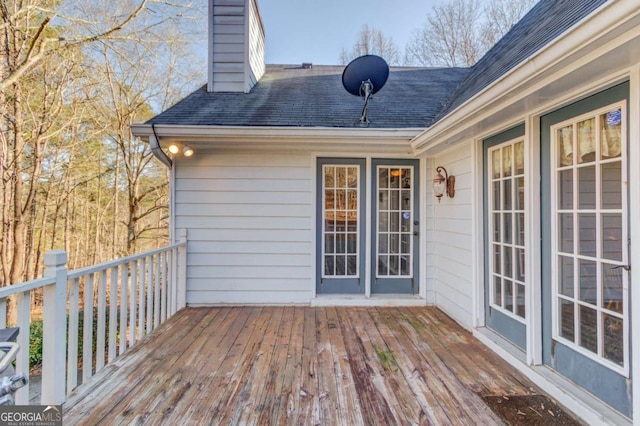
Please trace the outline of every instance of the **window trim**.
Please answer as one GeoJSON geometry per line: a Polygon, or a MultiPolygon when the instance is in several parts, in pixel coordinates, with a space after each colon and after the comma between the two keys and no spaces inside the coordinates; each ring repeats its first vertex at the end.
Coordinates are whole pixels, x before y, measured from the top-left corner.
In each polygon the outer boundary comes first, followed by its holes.
{"type": "MultiPolygon", "coordinates": [[[[526,160],[527,142],[525,135],[521,135],[496,144],[487,149],[486,162],[484,166],[487,179],[487,197],[488,217],[486,217],[488,233],[484,248],[486,255],[490,260],[488,264],[489,292],[489,307],[498,311],[512,319],[528,326],[529,311],[527,311],[529,294],[529,285],[527,261],[527,243],[529,239],[527,223],[528,217],[526,206],[528,194],[527,164],[526,160]],[[524,288],[524,296],[525,316],[521,317],[514,312],[494,303],[495,297],[495,287],[492,279],[497,275],[504,279],[503,273],[495,274],[494,247],[496,243],[493,239],[494,231],[494,204],[493,183],[497,181],[502,183],[504,179],[503,175],[496,180],[492,175],[492,153],[506,146],[515,146],[519,142],[523,142],[523,156],[524,170],[523,174],[516,175],[512,174],[509,178],[513,181],[517,177],[522,177],[524,181],[524,189],[523,200],[526,208],[522,211],[512,208],[510,212],[524,213],[524,245],[515,245],[515,220],[512,224],[512,243],[506,243],[502,242],[503,224],[501,219],[501,239],[499,243],[501,249],[506,244],[513,248],[522,248],[524,255],[524,281],[517,281],[514,276],[510,278],[513,284],[521,284],[524,288]]],[[[503,212],[503,200],[501,199],[499,212],[503,212]]],[[[502,254],[501,256],[501,270],[504,266],[502,254]]],[[[515,203],[515,198],[512,198],[512,207],[515,203]]],[[[504,301],[504,292],[502,292],[502,301],[504,301]]],[[[514,302],[513,310],[517,309],[514,302]]],[[[512,262],[517,261],[512,257],[512,262]]]]}
{"type": "MultiPolygon", "coordinates": [[[[551,298],[552,340],[558,341],[572,350],[611,370],[628,378],[630,377],[630,343],[629,335],[631,318],[630,314],[629,273],[622,273],[623,315],[613,312],[614,316],[623,318],[623,366],[604,358],[603,352],[604,346],[602,328],[602,289],[601,274],[597,274],[597,304],[595,308],[598,317],[597,354],[560,335],[559,306],[559,299],[571,301],[576,306],[584,305],[594,310],[593,305],[580,301],[574,286],[574,298],[563,296],[559,291],[559,271],[557,259],[560,254],[568,255],[558,249],[558,214],[567,209],[560,209],[558,205],[558,170],[575,170],[581,168],[575,162],[569,166],[558,165],[557,152],[558,147],[557,130],[593,118],[596,123],[596,152],[600,152],[599,116],[618,108],[621,110],[622,127],[621,138],[621,179],[622,195],[621,199],[623,256],[621,261],[604,259],[596,254],[595,258],[598,263],[621,265],[629,265],[629,250],[626,244],[629,240],[629,207],[627,170],[628,172],[628,139],[627,100],[621,100],[553,124],[550,128],[550,187],[551,195],[550,203],[551,215],[550,219],[551,229],[551,298]]],[[[596,202],[595,209],[581,209],[576,207],[575,187],[577,183],[574,179],[573,188],[574,197],[571,212],[576,216],[580,210],[593,210],[596,216],[597,230],[601,231],[599,215],[613,209],[604,209],[596,202]]],[[[572,258],[578,260],[585,258],[576,251],[578,226],[574,231],[574,248],[572,258]]],[[[597,193],[601,193],[601,180],[596,172],[597,193]]],[[[578,320],[574,319],[574,333],[579,333],[578,320]]],[[[594,164],[606,164],[610,161],[597,159],[594,164]]],[[[601,234],[597,231],[596,242],[601,244],[601,234]]],[[[612,312],[606,309],[605,313],[609,314],[612,312]]],[[[587,256],[589,261],[594,256],[587,256]]],[[[577,268],[574,264],[574,275],[577,268]]]]}
{"type": "MultiPolygon", "coordinates": [[[[324,177],[326,168],[331,167],[342,167],[348,169],[351,167],[355,167],[357,171],[357,184],[356,191],[358,203],[356,214],[358,220],[356,228],[356,275],[350,275],[346,274],[342,275],[328,275],[325,273],[324,260],[327,254],[325,250],[326,220],[322,219],[321,240],[321,258],[322,262],[321,275],[321,279],[360,279],[361,272],[360,263],[362,254],[360,248],[360,242],[362,237],[360,229],[360,221],[362,210],[362,191],[361,184],[362,172],[360,164],[332,163],[322,163],[321,184],[321,204],[321,214],[324,219],[326,210],[326,197],[325,199],[326,190],[324,177]]],[[[335,259],[336,253],[330,253],[335,259]]],[[[345,262],[345,273],[347,270],[347,266],[345,262]]],[[[338,211],[334,207],[334,212],[338,211]]],[[[349,254],[345,252],[345,257],[349,254]]]]}
{"type": "MultiPolygon", "coordinates": [[[[411,178],[412,186],[409,190],[410,196],[410,211],[412,215],[415,210],[415,204],[414,190],[417,183],[415,179],[416,174],[413,165],[400,165],[378,164],[376,167],[376,179],[379,179],[379,173],[382,168],[389,169],[409,169],[411,172],[411,178]]],[[[375,269],[375,278],[390,279],[414,279],[414,244],[413,231],[411,231],[409,240],[410,242],[409,254],[410,258],[408,275],[380,275],[377,266],[375,269]]],[[[376,265],[380,254],[379,249],[380,232],[379,229],[380,223],[379,218],[376,220],[375,245],[375,260],[376,265]]],[[[375,199],[375,213],[379,216],[380,212],[380,201],[378,195],[381,189],[379,184],[376,186],[377,192],[375,199]]],[[[410,227],[413,228],[413,222],[417,218],[411,218],[410,227]]],[[[397,234],[401,236],[402,232],[399,230],[397,234]]],[[[398,253],[401,259],[403,253],[398,253]]],[[[391,235],[390,231],[385,234],[391,235]]],[[[397,212],[401,213],[402,209],[397,212]]]]}

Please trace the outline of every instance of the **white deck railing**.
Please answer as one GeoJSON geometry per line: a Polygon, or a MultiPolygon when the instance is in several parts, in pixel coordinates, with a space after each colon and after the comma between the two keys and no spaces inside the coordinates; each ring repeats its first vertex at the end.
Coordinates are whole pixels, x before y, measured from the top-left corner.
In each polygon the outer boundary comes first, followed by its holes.
{"type": "MultiPolygon", "coordinates": [[[[186,236],[181,236],[180,242],[163,248],[72,271],[66,270],[67,256],[64,251],[54,250],[45,254],[45,272],[43,278],[6,287],[0,289],[0,328],[6,327],[8,298],[15,298],[17,324],[9,324],[20,328],[18,339],[20,351],[16,361],[16,373],[29,375],[29,331],[32,318],[31,307],[31,295],[34,290],[43,289],[42,319],[43,323],[41,405],[55,405],[63,403],[66,397],[79,383],[83,383],[114,359],[126,351],[185,305],[186,261],[186,236]]],[[[29,385],[16,392],[16,404],[29,404],[29,385]]]]}

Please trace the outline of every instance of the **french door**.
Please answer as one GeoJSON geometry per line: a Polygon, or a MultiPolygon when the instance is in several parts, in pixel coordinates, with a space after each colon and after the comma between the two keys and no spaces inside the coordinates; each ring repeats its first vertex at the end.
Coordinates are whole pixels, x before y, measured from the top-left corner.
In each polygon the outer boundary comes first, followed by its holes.
{"type": "Polygon", "coordinates": [[[318,159],[317,194],[317,227],[316,250],[318,254],[316,277],[316,293],[339,294],[364,294],[365,290],[365,206],[363,199],[365,193],[365,159],[318,159]]]}
{"type": "Polygon", "coordinates": [[[525,209],[525,157],[524,124],[484,140],[484,159],[485,251],[485,319],[486,325],[522,349],[526,351],[526,290],[527,286],[525,256],[526,229],[525,224],[528,219],[525,209]]]}
{"type": "Polygon", "coordinates": [[[419,233],[418,196],[419,169],[417,160],[372,160],[373,173],[372,231],[375,241],[372,241],[372,280],[371,293],[417,294],[418,289],[418,270],[419,250],[418,239],[419,233]]]}
{"type": "Polygon", "coordinates": [[[627,112],[628,84],[622,84],[541,117],[541,129],[543,320],[543,361],[550,366],[626,415],[631,416],[631,402],[628,390],[630,383],[630,326],[629,285],[630,280],[628,218],[627,112]]]}
{"type": "Polygon", "coordinates": [[[374,159],[369,162],[371,169],[368,175],[365,159],[318,158],[317,201],[317,250],[316,290],[317,294],[364,294],[368,288],[371,294],[414,294],[418,292],[419,253],[418,234],[419,218],[418,201],[419,164],[417,160],[390,160],[374,159]],[[365,269],[367,252],[370,256],[371,269],[366,273],[365,269]],[[371,194],[368,215],[366,199],[367,184],[371,194]],[[367,240],[366,225],[371,231],[367,240]],[[370,182],[365,178],[370,175],[370,182]]]}

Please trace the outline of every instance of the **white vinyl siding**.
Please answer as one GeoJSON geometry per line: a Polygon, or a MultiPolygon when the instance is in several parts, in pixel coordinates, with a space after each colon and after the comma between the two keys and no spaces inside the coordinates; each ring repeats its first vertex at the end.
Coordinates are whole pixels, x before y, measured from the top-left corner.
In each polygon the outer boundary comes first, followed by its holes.
{"type": "Polygon", "coordinates": [[[471,192],[472,179],[471,170],[471,148],[469,144],[450,151],[431,160],[427,172],[426,184],[427,188],[427,223],[432,229],[428,232],[429,236],[427,243],[427,262],[432,262],[428,267],[428,277],[432,280],[435,293],[435,302],[437,306],[460,323],[469,328],[472,328],[472,300],[473,278],[471,262],[473,241],[472,228],[472,214],[473,210],[471,192]],[[445,195],[438,204],[431,187],[434,171],[436,166],[444,166],[450,175],[455,175],[455,198],[449,198],[445,195]]]}
{"type": "Polygon", "coordinates": [[[175,227],[189,229],[187,288],[187,304],[247,303],[308,303],[312,296],[314,274],[312,258],[313,231],[312,226],[312,172],[309,155],[290,155],[286,153],[209,153],[198,150],[198,156],[185,160],[185,164],[178,164],[175,185],[175,227]]]}

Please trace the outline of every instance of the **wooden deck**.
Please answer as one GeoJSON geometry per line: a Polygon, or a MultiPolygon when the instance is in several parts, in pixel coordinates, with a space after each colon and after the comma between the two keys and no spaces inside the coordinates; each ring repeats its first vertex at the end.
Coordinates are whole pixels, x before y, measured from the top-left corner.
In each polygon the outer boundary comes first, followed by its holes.
{"type": "Polygon", "coordinates": [[[529,381],[436,308],[370,308],[254,307],[185,308],[131,350],[77,389],[64,405],[64,424],[261,424],[329,425],[392,424],[502,424],[503,420],[484,402],[483,397],[529,395],[541,393],[529,381]]]}

